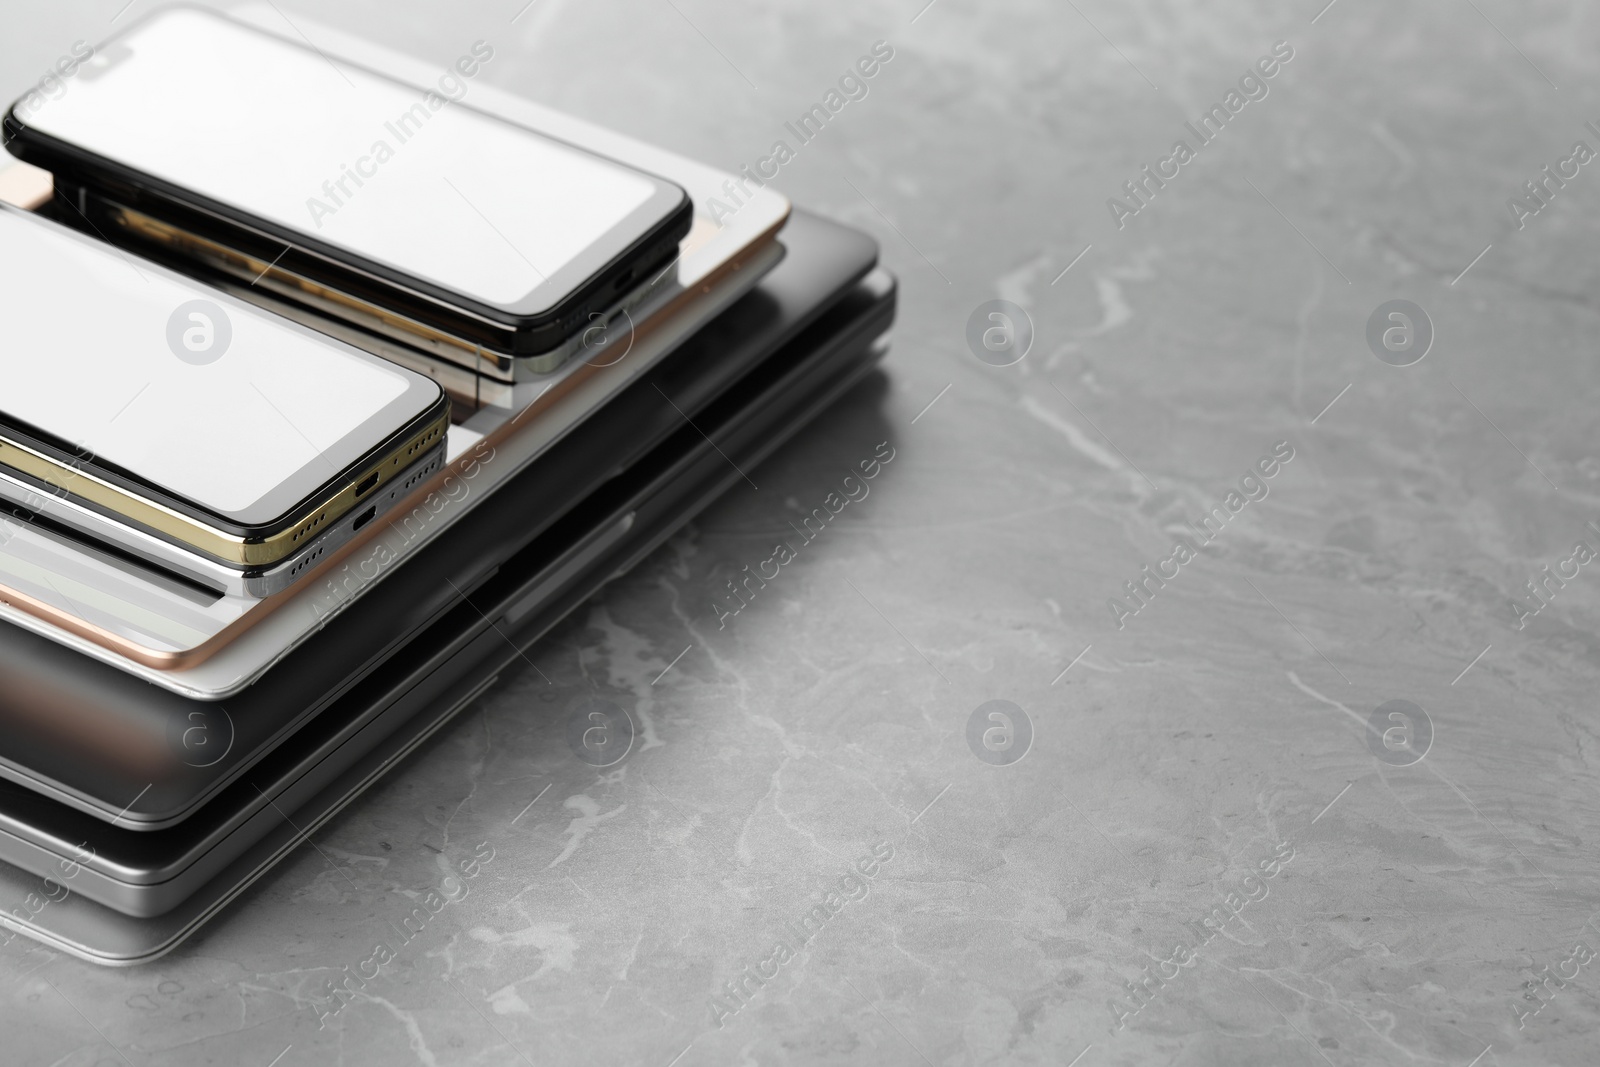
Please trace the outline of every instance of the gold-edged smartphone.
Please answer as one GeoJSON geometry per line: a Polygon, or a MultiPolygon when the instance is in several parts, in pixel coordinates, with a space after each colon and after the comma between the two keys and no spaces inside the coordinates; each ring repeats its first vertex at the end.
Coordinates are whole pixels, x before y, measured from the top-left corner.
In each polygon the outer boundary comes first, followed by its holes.
{"type": "Polygon", "coordinates": [[[437,383],[37,216],[0,203],[0,318],[8,337],[0,355],[0,469],[14,478],[216,561],[241,568],[269,565],[294,555],[446,438],[450,401],[437,383]]]}

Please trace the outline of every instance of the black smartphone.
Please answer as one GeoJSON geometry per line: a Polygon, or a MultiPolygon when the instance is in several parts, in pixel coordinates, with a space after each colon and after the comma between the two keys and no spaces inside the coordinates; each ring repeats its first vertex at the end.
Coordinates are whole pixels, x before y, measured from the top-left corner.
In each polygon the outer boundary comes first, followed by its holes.
{"type": "Polygon", "coordinates": [[[58,190],[114,209],[126,235],[206,254],[215,265],[384,324],[421,343],[453,349],[461,360],[533,358],[555,350],[673,260],[692,223],[692,204],[681,186],[478,110],[469,103],[473,83],[496,54],[487,41],[466,42],[430,88],[418,88],[204,8],[180,5],[158,9],[93,51],[62,95],[17,100],[3,120],[10,152],[55,174],[58,190]]]}

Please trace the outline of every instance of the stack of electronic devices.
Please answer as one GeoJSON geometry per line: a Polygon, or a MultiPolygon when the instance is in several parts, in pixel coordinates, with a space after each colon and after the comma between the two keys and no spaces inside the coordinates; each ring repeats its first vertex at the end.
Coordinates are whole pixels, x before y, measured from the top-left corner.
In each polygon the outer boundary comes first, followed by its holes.
{"type": "Polygon", "coordinates": [[[270,3],[222,14],[184,6],[158,9],[63,65],[59,92],[27,94],[4,117],[8,164],[0,175],[0,597],[0,944],[25,936],[98,964],[131,964],[155,958],[181,942],[491,684],[541,633],[646,554],[876,365],[893,318],[895,286],[865,235],[802,212],[748,174],[732,176],[495,90],[480,74],[496,52],[481,40],[442,70],[298,18],[292,33],[270,3]]]}

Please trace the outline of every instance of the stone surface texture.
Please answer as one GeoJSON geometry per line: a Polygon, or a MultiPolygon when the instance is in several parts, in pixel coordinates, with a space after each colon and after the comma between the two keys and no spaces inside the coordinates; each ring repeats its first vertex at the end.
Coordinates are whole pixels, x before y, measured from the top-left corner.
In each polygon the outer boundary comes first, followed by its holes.
{"type": "MultiPolygon", "coordinates": [[[[479,38],[498,50],[482,78],[730,169],[756,162],[880,40],[894,55],[782,169],[776,184],[798,203],[872,232],[903,285],[887,376],[857,390],[659,552],[578,612],[455,722],[176,953],[149,967],[109,972],[15,943],[0,961],[0,1061],[9,1064],[759,1064],[1580,1065],[1600,1062],[1600,857],[1600,572],[1571,560],[1576,541],[1600,549],[1598,170],[1573,163],[1537,214],[1507,205],[1584,143],[1600,150],[1599,10],[1554,1],[1046,0],[737,4],[720,0],[534,0],[330,0],[304,13],[447,65],[479,38]],[[717,619],[728,579],[762,560],[883,441],[895,458],[737,614],[717,619]],[[571,709],[595,694],[628,708],[640,730],[625,761],[597,771],[565,742],[571,709]],[[1421,306],[1435,335],[1421,362],[1381,361],[1368,341],[1368,318],[1391,299],[1421,306]],[[980,360],[967,342],[969,317],[993,299],[1026,309],[1033,343],[1021,361],[980,360]],[[458,900],[403,942],[395,928],[448,877],[492,850],[458,900]],[[400,949],[340,1012],[318,999],[382,941],[400,949]],[[1139,205],[1122,188],[1184,139],[1196,153],[1139,205]],[[1186,128],[1233,90],[1244,104],[1208,145],[1186,128]],[[1193,559],[1174,563],[1174,546],[1216,507],[1229,519],[1193,559]],[[1294,53],[1268,80],[1239,82],[1280,41],[1294,53]],[[1546,566],[1569,575],[1536,601],[1525,587],[1546,566]]],[[[14,97],[78,40],[103,38],[124,0],[8,10],[0,78],[14,97]]]]}

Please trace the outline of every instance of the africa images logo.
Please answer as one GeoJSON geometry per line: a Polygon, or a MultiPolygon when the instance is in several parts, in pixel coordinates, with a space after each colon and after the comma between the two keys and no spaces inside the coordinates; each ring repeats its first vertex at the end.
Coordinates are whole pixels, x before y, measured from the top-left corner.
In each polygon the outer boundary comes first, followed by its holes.
{"type": "Polygon", "coordinates": [[[968,718],[965,733],[969,749],[979,760],[992,766],[1008,766],[1021,760],[1029,751],[1033,738],[1033,725],[1026,711],[1013,702],[1002,699],[986,701],[973,711],[968,718]]]}
{"type": "Polygon", "coordinates": [[[738,212],[753,195],[747,183],[763,188],[770,181],[777,178],[781,169],[797,158],[798,150],[817,138],[829,122],[843,111],[849,102],[865,100],[870,91],[869,83],[895,56],[895,49],[886,41],[880,39],[873,44],[869,54],[861,56],[837,81],[837,88],[830,88],[819,103],[813,104],[794,121],[784,123],[784,129],[796,139],[794,148],[784,139],[775,140],[768,155],[758,159],[754,165],[742,164],[738,171],[739,177],[725,180],[721,190],[726,199],[711,197],[704,203],[705,213],[719,226],[738,212]]]}
{"type": "Polygon", "coordinates": [[[1108,598],[1107,604],[1117,630],[1125,629],[1127,619],[1137,615],[1151,603],[1157,593],[1182,572],[1182,568],[1201,557],[1201,549],[1216,540],[1230,521],[1251,504],[1266,499],[1270,492],[1268,481],[1276,476],[1296,455],[1293,445],[1285,440],[1276,443],[1270,453],[1263,456],[1239,479],[1239,490],[1229,490],[1218,505],[1214,505],[1197,523],[1185,520],[1186,530],[1176,538],[1172,552],[1153,566],[1145,564],[1137,578],[1123,583],[1124,599],[1108,598]]]}
{"type": "Polygon", "coordinates": [[[1421,307],[1412,301],[1396,298],[1379,305],[1370,315],[1366,328],[1366,337],[1369,348],[1379,360],[1391,366],[1406,367],[1418,362],[1429,353],[1434,337],[1432,320],[1421,307]]]}
{"type": "Polygon", "coordinates": [[[1381,705],[1373,711],[1368,721],[1367,744],[1370,752],[1383,763],[1396,767],[1410,766],[1422,761],[1431,747],[1434,732],[1431,719],[1423,708],[1408,699],[1394,699],[1381,705]]]}
{"type": "Polygon", "coordinates": [[[1194,147],[1185,139],[1176,140],[1169,155],[1143,167],[1140,175],[1124,183],[1123,191],[1128,200],[1108,197],[1107,204],[1112,220],[1120,231],[1126,226],[1127,219],[1139,214],[1169,182],[1179,177],[1184,167],[1196,158],[1203,149],[1219,137],[1228,123],[1252,101],[1264,100],[1270,92],[1269,81],[1296,55],[1293,46],[1281,39],[1273,45],[1270,55],[1263,56],[1237,80],[1238,89],[1230,88],[1219,103],[1211,106],[1198,120],[1199,126],[1186,121],[1185,128],[1197,142],[1194,147]]]}
{"type": "Polygon", "coordinates": [[[631,749],[635,733],[633,721],[626,711],[611,701],[595,696],[587,696],[579,701],[570,712],[567,734],[567,741],[572,752],[583,762],[598,768],[612,766],[625,758],[631,749]]]}
{"type": "Polygon", "coordinates": [[[179,360],[194,366],[204,366],[216,362],[227,352],[232,340],[231,321],[222,308],[212,301],[197,299],[185,303],[176,308],[169,317],[166,327],[166,338],[169,349],[179,360]]]}
{"type": "Polygon", "coordinates": [[[969,349],[979,360],[993,367],[1008,367],[1020,362],[1029,353],[1034,337],[1033,322],[1025,309],[1009,301],[997,298],[980,305],[970,314],[966,328],[966,337],[969,349]]]}
{"type": "MultiPolygon", "coordinates": [[[[829,523],[850,504],[865,500],[870,492],[868,483],[898,454],[886,440],[875,447],[874,459],[858,461],[859,479],[854,470],[845,475],[840,484],[840,491],[831,491],[824,497],[823,506],[815,508],[801,522],[801,526],[789,525],[797,533],[801,549],[821,535],[829,523]]],[[[754,601],[758,590],[765,589],[768,582],[778,578],[783,568],[798,558],[799,551],[788,539],[775,545],[773,554],[757,563],[754,572],[748,564],[742,567],[743,580],[729,578],[724,584],[737,608],[727,604],[729,597],[719,593],[713,604],[720,630],[725,628],[727,619],[737,615],[754,601]]]]}
{"type": "Polygon", "coordinates": [[[370,180],[379,174],[378,168],[395,157],[397,146],[402,146],[422,131],[431,118],[449,104],[463,99],[470,89],[465,79],[473,78],[495,55],[494,49],[482,39],[473,43],[469,55],[461,56],[452,69],[448,69],[437,80],[437,90],[427,90],[421,101],[382,126],[395,143],[380,136],[370,145],[368,153],[357,158],[353,165],[341,163],[341,174],[324,182],[321,190],[326,199],[307,197],[306,205],[312,222],[319,229],[323,228],[323,217],[335,214],[370,180]]]}

